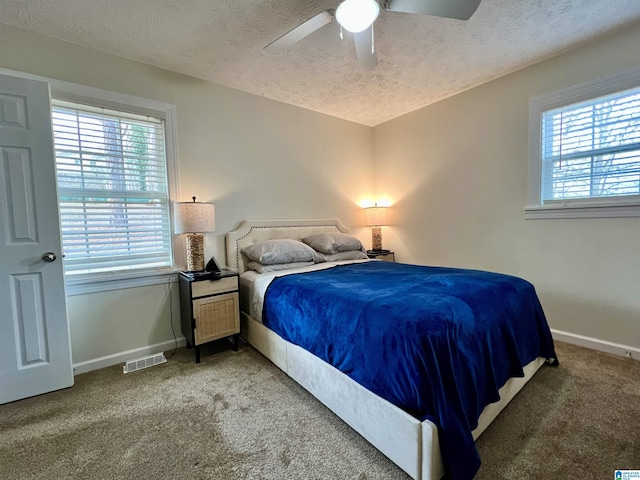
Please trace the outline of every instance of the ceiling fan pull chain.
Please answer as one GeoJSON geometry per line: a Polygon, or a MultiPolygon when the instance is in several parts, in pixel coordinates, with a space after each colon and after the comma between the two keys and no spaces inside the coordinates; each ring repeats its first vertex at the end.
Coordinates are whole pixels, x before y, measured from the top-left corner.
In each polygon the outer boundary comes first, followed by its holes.
{"type": "Polygon", "coordinates": [[[340,36],[341,40],[344,40],[343,35],[343,28],[341,24],[340,27],[340,36]]]}
{"type": "Polygon", "coordinates": [[[372,36],[371,40],[371,44],[372,48],[371,49],[371,53],[374,54],[375,52],[375,43],[374,30],[374,26],[372,23],[371,28],[371,36],[372,36]]]}

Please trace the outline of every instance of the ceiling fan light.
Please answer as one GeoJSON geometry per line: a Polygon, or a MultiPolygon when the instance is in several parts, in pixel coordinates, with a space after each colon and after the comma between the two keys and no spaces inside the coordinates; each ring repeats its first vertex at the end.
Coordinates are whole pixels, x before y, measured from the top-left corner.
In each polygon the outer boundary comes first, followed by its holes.
{"type": "Polygon", "coordinates": [[[376,19],[379,13],[379,6],[377,0],[345,0],[336,8],[335,16],[338,23],[345,29],[353,33],[361,32],[368,28],[376,19]]]}

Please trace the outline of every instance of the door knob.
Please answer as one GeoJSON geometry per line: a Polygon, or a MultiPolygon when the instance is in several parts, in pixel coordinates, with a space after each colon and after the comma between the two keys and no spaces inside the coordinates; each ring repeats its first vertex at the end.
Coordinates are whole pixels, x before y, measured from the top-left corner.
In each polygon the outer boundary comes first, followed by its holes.
{"type": "Polygon", "coordinates": [[[53,252],[48,252],[44,254],[41,257],[43,261],[47,262],[51,262],[55,261],[57,257],[56,256],[53,252]]]}

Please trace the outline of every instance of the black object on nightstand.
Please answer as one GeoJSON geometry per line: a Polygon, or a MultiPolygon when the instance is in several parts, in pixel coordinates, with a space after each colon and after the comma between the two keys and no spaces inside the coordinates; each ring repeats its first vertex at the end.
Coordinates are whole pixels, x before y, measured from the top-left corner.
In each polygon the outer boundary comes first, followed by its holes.
{"type": "Polygon", "coordinates": [[[367,256],[372,259],[378,259],[389,262],[395,262],[395,255],[393,251],[387,250],[367,250],[367,256]]]}
{"type": "Polygon", "coordinates": [[[223,338],[232,337],[234,350],[238,350],[238,339],[240,332],[239,292],[239,276],[237,271],[222,268],[220,273],[205,272],[179,272],[179,283],[181,318],[181,326],[182,332],[186,339],[188,348],[194,347],[196,363],[200,363],[200,345],[223,338]]]}

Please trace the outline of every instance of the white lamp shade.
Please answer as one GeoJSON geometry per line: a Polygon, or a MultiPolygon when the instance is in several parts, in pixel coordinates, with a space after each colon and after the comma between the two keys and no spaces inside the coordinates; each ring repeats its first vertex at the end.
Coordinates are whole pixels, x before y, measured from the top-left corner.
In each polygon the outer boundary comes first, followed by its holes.
{"type": "Polygon", "coordinates": [[[365,219],[365,226],[381,226],[388,225],[388,207],[378,207],[377,205],[373,207],[369,207],[364,209],[365,219]]]}
{"type": "Polygon", "coordinates": [[[194,202],[176,202],[174,205],[174,225],[176,234],[189,233],[206,233],[215,231],[215,205],[210,203],[194,202]]]}
{"type": "Polygon", "coordinates": [[[352,33],[356,33],[361,32],[368,28],[376,19],[379,13],[379,6],[377,0],[344,0],[337,8],[335,14],[336,19],[341,26],[352,33]]]}

